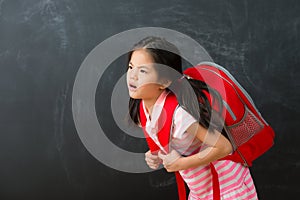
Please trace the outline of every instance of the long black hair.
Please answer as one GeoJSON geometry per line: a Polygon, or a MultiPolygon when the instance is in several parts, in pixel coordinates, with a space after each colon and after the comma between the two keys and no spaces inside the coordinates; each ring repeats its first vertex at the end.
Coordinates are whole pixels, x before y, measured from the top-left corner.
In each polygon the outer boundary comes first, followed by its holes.
{"type": "MultiPolygon", "coordinates": [[[[160,37],[149,36],[136,43],[133,48],[128,54],[127,68],[129,64],[132,54],[135,50],[142,49],[146,50],[151,55],[154,60],[159,76],[166,78],[172,82],[170,86],[166,89],[175,94],[179,105],[194,117],[203,127],[216,129],[223,133],[223,123],[220,116],[222,109],[222,99],[218,92],[209,87],[205,82],[198,80],[192,79],[183,75],[182,68],[182,61],[179,50],[175,45],[160,37]],[[205,91],[213,97],[213,103],[218,105],[219,110],[212,119],[212,113],[215,112],[212,108],[210,102],[204,92],[205,91]],[[160,67],[162,66],[167,66],[170,70],[165,70],[166,67],[160,67]]],[[[140,99],[136,99],[130,98],[129,103],[129,114],[133,122],[138,125],[140,124],[139,108],[141,101],[140,99]]]]}

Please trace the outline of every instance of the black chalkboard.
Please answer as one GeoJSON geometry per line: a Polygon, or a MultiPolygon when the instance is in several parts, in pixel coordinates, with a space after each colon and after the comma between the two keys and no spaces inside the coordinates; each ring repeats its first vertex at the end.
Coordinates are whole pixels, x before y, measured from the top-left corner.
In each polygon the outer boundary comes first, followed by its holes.
{"type": "MultiPolygon", "coordinates": [[[[110,168],[93,157],[83,144],[77,133],[72,112],[72,93],[76,75],[85,58],[97,45],[113,35],[130,29],[146,27],[161,27],[178,31],[192,38],[204,47],[215,62],[227,68],[245,88],[250,94],[264,117],[276,131],[275,146],[255,162],[251,170],[260,199],[292,199],[300,194],[299,190],[300,150],[298,129],[300,110],[300,98],[299,63],[300,2],[295,0],[235,1],[212,0],[208,1],[199,0],[185,1],[176,0],[164,1],[135,0],[131,1],[77,0],[0,0],[0,160],[0,198],[5,200],[16,199],[149,199],[177,199],[175,177],[163,170],[147,173],[129,173],[110,168]]],[[[125,134],[115,123],[109,110],[113,87],[125,72],[125,68],[120,68],[126,61],[127,56],[123,55],[110,64],[98,84],[95,99],[98,120],[105,130],[114,133],[106,135],[114,144],[129,151],[142,152],[147,150],[145,141],[125,134]]]]}

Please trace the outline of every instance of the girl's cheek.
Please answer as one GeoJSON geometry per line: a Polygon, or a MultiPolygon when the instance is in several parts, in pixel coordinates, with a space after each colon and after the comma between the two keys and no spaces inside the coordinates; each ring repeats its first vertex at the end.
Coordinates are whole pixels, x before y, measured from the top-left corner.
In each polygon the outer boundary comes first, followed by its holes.
{"type": "Polygon", "coordinates": [[[126,79],[127,85],[130,81],[130,73],[127,72],[126,79]]]}

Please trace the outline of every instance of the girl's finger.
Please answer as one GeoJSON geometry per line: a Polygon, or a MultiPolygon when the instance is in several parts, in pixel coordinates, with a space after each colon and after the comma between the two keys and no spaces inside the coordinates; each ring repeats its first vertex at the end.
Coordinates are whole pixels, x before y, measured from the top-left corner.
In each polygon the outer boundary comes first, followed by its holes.
{"type": "Polygon", "coordinates": [[[149,150],[147,153],[146,151],[145,157],[147,157],[153,159],[158,159],[158,155],[152,154],[149,150]]]}
{"type": "Polygon", "coordinates": [[[167,155],[162,153],[160,150],[158,153],[158,157],[163,160],[165,159],[167,155]]]}
{"type": "Polygon", "coordinates": [[[158,155],[163,161],[163,165],[166,166],[171,164],[177,160],[177,159],[181,157],[181,156],[177,151],[173,150],[168,154],[164,154],[160,152],[159,151],[158,155]]]}

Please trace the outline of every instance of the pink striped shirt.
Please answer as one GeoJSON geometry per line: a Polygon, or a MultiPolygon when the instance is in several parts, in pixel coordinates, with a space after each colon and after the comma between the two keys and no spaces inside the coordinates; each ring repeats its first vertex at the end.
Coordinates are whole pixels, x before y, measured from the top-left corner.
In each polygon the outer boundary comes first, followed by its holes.
{"type": "MultiPolygon", "coordinates": [[[[226,200],[254,200],[258,199],[255,187],[250,173],[249,168],[243,166],[242,164],[233,162],[229,160],[225,160],[221,161],[215,161],[213,163],[218,174],[220,187],[221,199],[226,200]]],[[[171,136],[171,147],[183,155],[187,156],[191,154],[201,147],[202,143],[193,135],[186,132],[187,128],[196,121],[192,116],[181,107],[179,106],[175,111],[173,117],[173,124],[171,136]]],[[[209,200],[213,200],[212,175],[209,165],[193,168],[179,171],[184,180],[190,189],[189,200],[198,200],[202,199],[209,200]]],[[[147,118],[146,129],[150,137],[160,146],[156,134],[157,134],[157,130],[156,126],[158,118],[163,109],[163,106],[168,92],[163,92],[154,105],[152,112],[152,119],[151,121],[144,106],[144,110],[147,118]]]]}

